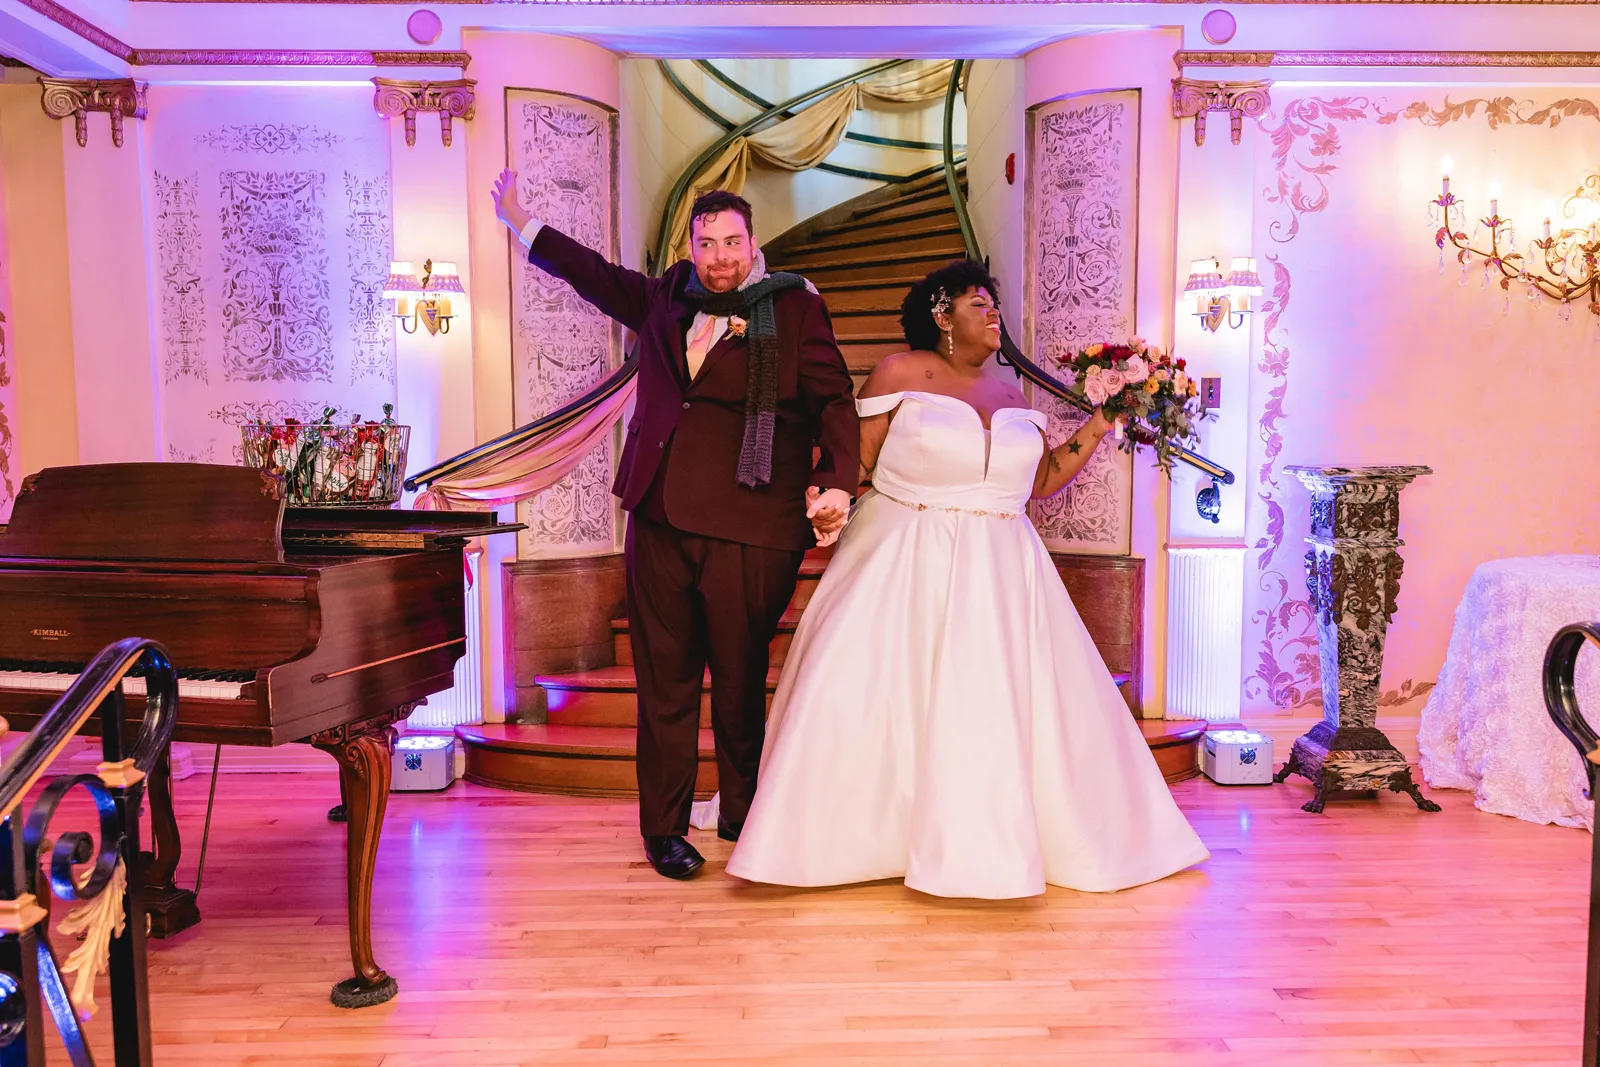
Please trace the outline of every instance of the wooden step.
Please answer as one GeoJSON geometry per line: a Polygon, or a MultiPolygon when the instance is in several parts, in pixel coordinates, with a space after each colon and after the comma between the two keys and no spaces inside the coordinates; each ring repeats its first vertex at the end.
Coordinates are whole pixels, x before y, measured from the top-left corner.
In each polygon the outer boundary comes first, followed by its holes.
{"type": "Polygon", "coordinates": [[[920,269],[918,277],[962,257],[964,253],[958,244],[932,249],[902,249],[894,242],[832,253],[818,253],[785,261],[782,269],[803,274],[807,276],[835,277],[859,268],[889,269],[898,274],[920,269]]]}
{"type": "MultiPolygon", "coordinates": [[[[818,226],[804,236],[806,241],[817,241],[841,234],[855,232],[891,234],[902,227],[955,220],[953,204],[947,200],[930,199],[907,204],[895,205],[893,209],[886,208],[875,215],[850,215],[839,221],[818,226]]],[[[779,254],[787,245],[779,245],[779,254]]]]}
{"type": "MultiPolygon", "coordinates": [[[[915,190],[906,192],[891,201],[863,206],[852,211],[850,217],[857,220],[871,219],[878,220],[893,218],[902,218],[930,204],[943,204],[947,210],[954,211],[947,186],[943,181],[915,190]]],[[[962,189],[965,195],[965,185],[962,189]]]]}
{"type": "MultiPolygon", "coordinates": [[[[546,690],[548,702],[548,723],[572,727],[631,727],[637,720],[637,682],[632,666],[615,666],[587,671],[536,677],[535,682],[546,690]]],[[[702,727],[710,727],[710,677],[708,671],[702,682],[700,721],[702,727]]],[[[770,667],[765,684],[769,706],[779,678],[780,668],[770,667]]]]}
{"type": "Polygon", "coordinates": [[[783,264],[820,253],[832,253],[890,243],[901,249],[954,247],[964,249],[959,228],[953,216],[936,217],[911,223],[881,224],[849,227],[801,244],[790,245],[783,249],[783,264]]]}
{"type": "MultiPolygon", "coordinates": [[[[637,681],[632,666],[619,666],[540,677],[535,679],[548,693],[548,724],[575,728],[586,727],[626,728],[635,725],[637,718],[637,681]]],[[[708,671],[703,679],[700,712],[701,728],[710,728],[710,676],[708,671]]],[[[782,668],[782,664],[771,664],[766,682],[768,708],[776,690],[782,668]]],[[[1129,680],[1127,674],[1112,674],[1119,688],[1129,680]]],[[[798,617],[796,612],[786,635],[791,642],[798,617]]]]}
{"type": "MultiPolygon", "coordinates": [[[[769,664],[779,668],[785,663],[788,650],[803,609],[791,607],[780,619],[778,629],[769,649],[769,664]]],[[[628,618],[612,620],[611,627],[613,637],[616,665],[631,667],[634,663],[628,618]]]]}
{"type": "MultiPolygon", "coordinates": [[[[466,754],[466,779],[479,784],[532,793],[609,797],[637,797],[636,732],[633,728],[570,727],[555,725],[482,724],[455,728],[466,754]]],[[[715,793],[717,777],[712,731],[701,729],[698,744],[699,763],[695,792],[696,799],[707,799],[715,793]]]]}
{"type": "Polygon", "coordinates": [[[841,342],[840,348],[848,369],[853,377],[866,377],[884,357],[908,350],[903,338],[892,342],[883,342],[859,344],[848,344],[841,342]]]}
{"type": "Polygon", "coordinates": [[[825,284],[818,284],[819,291],[826,301],[830,314],[836,322],[843,316],[854,314],[886,314],[895,316],[896,323],[904,300],[911,285],[920,280],[920,275],[901,284],[897,282],[866,286],[832,286],[825,284]]]}
{"type": "MultiPolygon", "coordinates": [[[[612,797],[637,797],[635,731],[631,728],[579,727],[544,725],[487,724],[454,728],[465,750],[467,779],[479,784],[533,793],[612,797]]],[[[1167,782],[1178,782],[1198,775],[1198,753],[1207,725],[1200,721],[1141,720],[1140,728],[1167,782]]],[[[717,776],[711,730],[700,730],[695,798],[707,799],[716,791],[717,776]]]]}
{"type": "Polygon", "coordinates": [[[899,337],[903,335],[900,307],[889,309],[867,309],[832,311],[832,320],[836,335],[842,340],[844,335],[874,334],[880,336],[899,337]]]}

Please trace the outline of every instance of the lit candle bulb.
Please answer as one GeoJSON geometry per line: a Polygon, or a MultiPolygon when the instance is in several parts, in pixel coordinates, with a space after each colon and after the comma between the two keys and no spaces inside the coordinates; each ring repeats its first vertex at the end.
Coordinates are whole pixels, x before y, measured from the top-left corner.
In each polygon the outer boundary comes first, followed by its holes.
{"type": "Polygon", "coordinates": [[[1489,213],[1491,218],[1498,218],[1498,200],[1501,194],[1501,187],[1499,182],[1495,181],[1491,181],[1488,186],[1489,208],[1489,213]]]}
{"type": "Polygon", "coordinates": [[[1441,158],[1440,164],[1440,168],[1442,176],[1442,194],[1448,196],[1450,190],[1450,181],[1449,174],[1453,167],[1453,158],[1447,154],[1441,158]]]}
{"type": "Polygon", "coordinates": [[[1546,217],[1543,221],[1543,236],[1546,241],[1551,240],[1551,221],[1549,217],[1546,217]]]}

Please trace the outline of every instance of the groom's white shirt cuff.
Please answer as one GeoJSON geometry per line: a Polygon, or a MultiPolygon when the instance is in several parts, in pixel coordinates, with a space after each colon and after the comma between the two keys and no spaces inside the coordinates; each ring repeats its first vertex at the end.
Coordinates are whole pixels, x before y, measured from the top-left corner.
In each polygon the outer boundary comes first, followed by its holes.
{"type": "Polygon", "coordinates": [[[531,246],[544,224],[536,218],[531,218],[518,235],[519,239],[525,247],[531,250],[531,246]]]}

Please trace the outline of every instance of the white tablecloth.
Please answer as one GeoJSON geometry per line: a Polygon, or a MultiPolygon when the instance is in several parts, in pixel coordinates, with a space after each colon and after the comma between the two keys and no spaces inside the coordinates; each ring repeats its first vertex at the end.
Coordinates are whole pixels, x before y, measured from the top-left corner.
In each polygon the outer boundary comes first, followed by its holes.
{"type": "MultiPolygon", "coordinates": [[[[1575,622],[1600,621],[1600,556],[1546,556],[1495,560],[1477,567],[1456,611],[1445,663],[1422,714],[1419,735],[1420,764],[1430,787],[1474,790],[1477,808],[1534,822],[1593,828],[1594,806],[1583,794],[1587,781],[1579,755],[1549,719],[1543,698],[1542,673],[1545,651],[1558,629],[1575,622]]],[[[1579,703],[1589,720],[1600,726],[1600,655],[1591,649],[1579,656],[1577,676],[1579,703]]]]}

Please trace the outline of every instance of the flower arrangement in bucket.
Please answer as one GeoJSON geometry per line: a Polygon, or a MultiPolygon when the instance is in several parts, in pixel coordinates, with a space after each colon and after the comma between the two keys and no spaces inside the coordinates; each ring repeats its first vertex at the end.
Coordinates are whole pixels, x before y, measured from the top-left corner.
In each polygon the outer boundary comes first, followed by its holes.
{"type": "Polygon", "coordinates": [[[283,477],[286,498],[290,504],[339,507],[391,507],[399,500],[403,483],[410,427],[396,424],[392,416],[393,406],[385,403],[383,420],[362,422],[358,414],[348,423],[334,423],[335,408],[326,408],[318,423],[302,423],[291,418],[274,425],[261,420],[241,426],[244,464],[283,477]]]}
{"type": "Polygon", "coordinates": [[[1121,449],[1132,454],[1136,447],[1135,435],[1124,433],[1124,424],[1135,418],[1149,427],[1157,466],[1171,476],[1173,446],[1195,447],[1198,443],[1197,425],[1205,413],[1190,404],[1197,402],[1198,384],[1187,376],[1184,359],[1175,360],[1138,337],[1128,344],[1097,343],[1057,360],[1068,380],[1070,392],[1095,407],[1101,407],[1108,418],[1115,421],[1115,436],[1121,449]]]}

